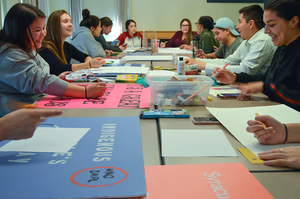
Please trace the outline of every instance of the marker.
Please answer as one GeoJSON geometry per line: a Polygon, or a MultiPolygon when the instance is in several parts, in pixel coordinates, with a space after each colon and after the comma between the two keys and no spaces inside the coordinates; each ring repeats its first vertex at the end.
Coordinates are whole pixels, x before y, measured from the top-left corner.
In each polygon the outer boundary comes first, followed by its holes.
{"type": "Polygon", "coordinates": [[[162,43],[167,43],[167,41],[166,41],[162,43]]]}
{"type": "MultiPolygon", "coordinates": [[[[267,130],[266,126],[262,121],[263,128],[266,130],[267,130]]],[[[257,116],[259,116],[259,114],[257,113],[254,114],[257,116]]]]}
{"type": "MultiPolygon", "coordinates": [[[[214,78],[219,75],[219,72],[217,72],[211,77],[214,78]]],[[[224,70],[228,64],[229,65],[227,62],[223,67],[224,70]]]]}
{"type": "MultiPolygon", "coordinates": [[[[101,83],[99,79],[91,72],[91,73],[99,83],[101,83]]],[[[105,94],[108,95],[107,90],[105,90],[105,94]]]]}

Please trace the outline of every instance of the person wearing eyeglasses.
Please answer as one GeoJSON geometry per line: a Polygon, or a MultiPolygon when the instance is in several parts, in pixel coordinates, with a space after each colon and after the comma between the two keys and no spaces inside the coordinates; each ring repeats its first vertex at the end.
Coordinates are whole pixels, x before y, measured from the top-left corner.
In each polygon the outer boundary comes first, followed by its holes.
{"type": "Polygon", "coordinates": [[[181,30],[176,32],[170,40],[166,43],[161,42],[160,47],[164,48],[167,47],[179,47],[183,49],[190,49],[190,45],[192,40],[193,40],[194,35],[197,35],[197,33],[192,31],[192,28],[190,20],[186,18],[185,18],[180,22],[180,26],[181,30]]]}
{"type": "Polygon", "coordinates": [[[220,46],[219,40],[215,39],[215,35],[213,31],[212,30],[214,27],[214,22],[212,17],[208,16],[201,16],[198,21],[194,24],[197,26],[197,30],[199,34],[200,39],[198,43],[199,44],[196,44],[199,49],[202,49],[205,54],[212,53],[215,51],[213,46],[218,47],[220,46]]]}

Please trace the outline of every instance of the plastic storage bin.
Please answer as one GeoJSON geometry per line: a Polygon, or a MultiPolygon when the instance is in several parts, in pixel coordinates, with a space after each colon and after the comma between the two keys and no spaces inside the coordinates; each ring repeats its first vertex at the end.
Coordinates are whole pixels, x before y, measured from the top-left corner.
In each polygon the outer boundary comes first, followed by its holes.
{"type": "Polygon", "coordinates": [[[202,76],[198,75],[199,76],[178,75],[180,76],[174,76],[179,80],[171,80],[172,76],[148,76],[145,78],[147,83],[150,87],[152,100],[155,105],[204,105],[208,99],[209,91],[211,86],[214,82],[211,77],[206,76],[202,76]],[[200,90],[200,89],[204,89],[203,90],[196,95],[190,99],[183,102],[184,100],[200,90]],[[188,78],[193,78],[194,81],[187,81],[188,78]],[[205,89],[202,88],[206,87],[205,89]]]}

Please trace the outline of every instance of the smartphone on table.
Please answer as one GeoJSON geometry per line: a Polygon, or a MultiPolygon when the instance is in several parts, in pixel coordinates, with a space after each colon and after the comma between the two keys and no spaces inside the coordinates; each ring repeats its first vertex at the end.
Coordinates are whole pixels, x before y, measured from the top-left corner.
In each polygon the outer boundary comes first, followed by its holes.
{"type": "Polygon", "coordinates": [[[194,124],[220,124],[220,122],[214,117],[193,117],[193,118],[192,120],[194,124]]]}
{"type": "MultiPolygon", "coordinates": [[[[218,96],[217,97],[220,99],[235,99],[241,94],[239,93],[220,93],[216,95],[218,96]]],[[[251,96],[249,95],[245,95],[244,98],[244,100],[250,100],[251,98],[251,96]]]]}

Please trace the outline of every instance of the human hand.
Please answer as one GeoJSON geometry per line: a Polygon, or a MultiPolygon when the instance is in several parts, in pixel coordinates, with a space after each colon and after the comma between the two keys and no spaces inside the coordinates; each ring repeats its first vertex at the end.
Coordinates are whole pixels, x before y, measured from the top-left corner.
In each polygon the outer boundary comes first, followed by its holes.
{"type": "Polygon", "coordinates": [[[123,51],[126,50],[127,47],[128,46],[123,44],[118,47],[123,51]]]}
{"type": "Polygon", "coordinates": [[[200,58],[205,59],[206,57],[204,51],[201,49],[197,50],[199,51],[195,51],[195,54],[197,58],[200,58]]]}
{"type": "Polygon", "coordinates": [[[32,137],[35,130],[38,124],[44,121],[46,117],[49,117],[58,115],[62,114],[62,111],[58,110],[40,109],[20,109],[18,110],[10,113],[6,115],[0,119],[0,141],[7,140],[13,140],[26,139],[32,137]]]}
{"type": "Polygon", "coordinates": [[[189,50],[191,49],[191,46],[186,44],[182,44],[180,47],[180,49],[184,49],[189,50]]]}
{"type": "Polygon", "coordinates": [[[193,65],[194,64],[196,60],[195,59],[185,58],[184,61],[185,61],[185,65],[193,65]]]}
{"type": "Polygon", "coordinates": [[[241,94],[240,95],[237,99],[242,101],[245,96],[245,94],[251,94],[261,92],[263,92],[263,87],[264,83],[262,81],[258,81],[256,82],[251,82],[244,84],[246,83],[236,83],[236,86],[237,84],[239,90],[241,90],[241,94]]]}
{"type": "Polygon", "coordinates": [[[218,47],[214,46],[213,47],[214,51],[217,51],[218,49],[218,47]]]}
{"type": "Polygon", "coordinates": [[[166,43],[162,42],[161,41],[160,46],[161,48],[165,48],[166,47],[166,43]]]}
{"type": "Polygon", "coordinates": [[[95,57],[94,59],[90,60],[91,68],[99,68],[103,65],[105,64],[105,59],[103,59],[99,57],[95,57]]]}
{"type": "Polygon", "coordinates": [[[106,84],[105,82],[102,82],[98,83],[94,83],[90,85],[86,88],[87,90],[86,89],[87,98],[97,98],[103,96],[106,90],[106,84]]]}
{"type": "Polygon", "coordinates": [[[105,50],[105,53],[108,55],[112,54],[114,52],[110,50],[105,50]]]}
{"type": "Polygon", "coordinates": [[[300,147],[290,146],[292,147],[281,148],[271,150],[261,153],[258,154],[258,157],[263,160],[264,160],[264,165],[270,166],[274,166],[287,167],[295,169],[300,169],[300,147]]]}
{"type": "Polygon", "coordinates": [[[215,79],[225,84],[233,84],[236,80],[236,74],[235,74],[232,72],[226,69],[220,68],[215,68],[213,72],[212,71],[212,75],[215,75],[216,73],[219,74],[215,76],[215,79]]]}
{"type": "Polygon", "coordinates": [[[248,132],[253,133],[261,144],[278,144],[283,143],[286,138],[286,134],[284,125],[275,119],[270,116],[264,115],[266,116],[257,116],[256,115],[255,120],[250,120],[246,123],[249,125],[246,129],[248,132]],[[265,124],[266,128],[267,129],[264,129],[263,124],[265,124]]]}
{"type": "Polygon", "coordinates": [[[71,71],[66,71],[60,74],[59,75],[58,77],[63,80],[68,82],[70,83],[74,80],[66,80],[66,75],[70,74],[71,73],[73,72],[71,71]]]}

